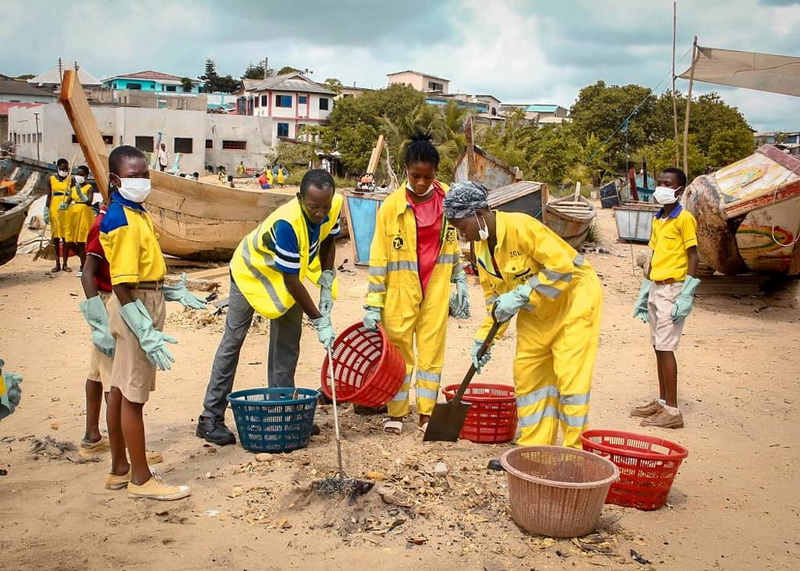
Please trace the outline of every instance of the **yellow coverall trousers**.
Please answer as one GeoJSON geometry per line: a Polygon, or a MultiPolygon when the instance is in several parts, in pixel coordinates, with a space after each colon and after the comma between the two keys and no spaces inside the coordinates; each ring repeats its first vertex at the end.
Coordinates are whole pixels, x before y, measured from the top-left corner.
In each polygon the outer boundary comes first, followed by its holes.
{"type": "Polygon", "coordinates": [[[384,309],[382,318],[385,331],[390,342],[402,353],[406,366],[406,375],[399,391],[387,405],[389,417],[402,417],[409,413],[409,393],[413,371],[416,364],[416,392],[417,412],[422,415],[430,415],[437,400],[442,368],[444,360],[446,332],[449,307],[449,279],[437,280],[444,282],[435,286],[432,277],[425,296],[420,306],[411,299],[406,303],[391,303],[392,311],[384,309]],[[447,295],[434,295],[440,289],[446,289],[447,295]]]}
{"type": "Polygon", "coordinates": [[[534,311],[520,311],[517,316],[517,342],[514,366],[515,391],[521,436],[518,445],[555,445],[560,424],[563,431],[563,446],[581,448],[580,434],[587,428],[591,384],[599,337],[599,324],[602,301],[602,287],[594,270],[576,272],[569,288],[554,300],[544,303],[534,311]]]}

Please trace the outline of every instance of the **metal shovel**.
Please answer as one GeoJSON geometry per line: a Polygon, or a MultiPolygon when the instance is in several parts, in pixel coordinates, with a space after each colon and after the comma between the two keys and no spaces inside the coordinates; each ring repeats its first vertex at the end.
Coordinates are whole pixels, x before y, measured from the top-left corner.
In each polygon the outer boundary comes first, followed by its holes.
{"type": "MultiPolygon", "coordinates": [[[[469,369],[453,399],[446,403],[436,403],[422,441],[446,441],[453,442],[457,441],[470,407],[470,403],[462,403],[461,398],[476,372],[475,366],[471,364],[469,369]]],[[[490,346],[501,324],[495,320],[484,341],[478,353],[478,361],[481,359],[490,346]]]]}

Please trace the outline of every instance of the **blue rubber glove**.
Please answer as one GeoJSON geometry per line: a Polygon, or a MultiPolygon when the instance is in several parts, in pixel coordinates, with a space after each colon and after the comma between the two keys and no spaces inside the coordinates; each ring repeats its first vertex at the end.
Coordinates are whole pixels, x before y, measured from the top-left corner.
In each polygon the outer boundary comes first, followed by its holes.
{"type": "Polygon", "coordinates": [[[325,270],[322,273],[318,283],[320,287],[320,293],[319,310],[321,314],[330,316],[334,302],[333,299],[332,289],[335,277],[335,276],[332,270],[325,270]]]}
{"type": "Polygon", "coordinates": [[[0,420],[13,413],[15,409],[19,404],[21,399],[21,389],[18,385],[22,382],[22,376],[18,374],[5,371],[3,371],[4,361],[0,358],[0,420]]]}
{"type": "Polygon", "coordinates": [[[332,325],[331,320],[329,315],[323,315],[316,319],[312,319],[311,322],[317,332],[319,341],[327,351],[331,349],[335,340],[335,336],[332,325]]]}
{"type": "Polygon", "coordinates": [[[120,309],[121,317],[137,337],[142,348],[151,364],[162,371],[171,369],[170,363],[175,363],[174,358],[165,343],[178,344],[176,339],[155,329],[151,318],[140,299],[135,301],[124,305],[120,309]]]}
{"type": "Polygon", "coordinates": [[[643,323],[648,323],[649,317],[648,300],[650,291],[654,282],[648,279],[644,279],[641,286],[634,308],[633,317],[640,319],[643,323]]]}
{"type": "Polygon", "coordinates": [[[59,211],[65,211],[69,209],[70,203],[70,202],[66,200],[62,202],[61,202],[58,207],[59,211]]]}
{"type": "Polygon", "coordinates": [[[43,212],[43,219],[46,225],[49,225],[51,221],[50,212],[49,206],[45,206],[43,212]]]}
{"type": "Polygon", "coordinates": [[[79,306],[87,323],[89,324],[92,330],[92,341],[99,351],[110,357],[114,355],[115,345],[115,341],[110,331],[107,310],[102,300],[99,296],[95,296],[81,302],[79,306]]]}
{"type": "Polygon", "coordinates": [[[479,361],[478,354],[484,342],[483,340],[474,339],[471,353],[473,365],[477,373],[481,374],[481,368],[489,362],[491,358],[491,345],[490,345],[479,361]]]}
{"type": "Polygon", "coordinates": [[[529,299],[533,289],[530,285],[525,284],[517,286],[514,290],[500,295],[495,305],[494,313],[496,320],[500,323],[507,321],[514,317],[522,307],[529,303],[529,299]]]}
{"type": "Polygon", "coordinates": [[[366,311],[365,315],[363,319],[363,324],[366,329],[373,331],[377,331],[379,323],[381,322],[381,308],[370,306],[365,306],[366,311]]]}
{"type": "Polygon", "coordinates": [[[687,276],[683,283],[681,293],[677,299],[673,308],[672,313],[673,322],[678,322],[686,318],[690,313],[692,309],[694,300],[694,295],[697,288],[702,281],[691,276],[687,276]]]}
{"type": "Polygon", "coordinates": [[[166,301],[176,301],[187,307],[194,309],[204,309],[206,306],[206,300],[190,293],[186,285],[187,275],[184,271],[181,275],[177,284],[173,285],[166,285],[162,286],[162,292],[166,301]]]}
{"type": "Polygon", "coordinates": [[[468,319],[470,316],[470,307],[469,292],[467,284],[467,279],[465,271],[461,270],[454,276],[453,280],[456,284],[456,289],[455,293],[451,295],[450,302],[450,312],[456,319],[468,319]]]}

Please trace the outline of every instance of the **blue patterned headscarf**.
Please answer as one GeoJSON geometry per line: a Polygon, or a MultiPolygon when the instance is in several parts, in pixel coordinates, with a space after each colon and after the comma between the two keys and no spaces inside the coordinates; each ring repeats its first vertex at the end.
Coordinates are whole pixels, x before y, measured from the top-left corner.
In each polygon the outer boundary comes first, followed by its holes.
{"type": "Polygon", "coordinates": [[[488,189],[479,183],[469,181],[453,183],[444,199],[443,205],[446,217],[452,219],[459,219],[471,216],[479,209],[488,210],[488,189]]]}

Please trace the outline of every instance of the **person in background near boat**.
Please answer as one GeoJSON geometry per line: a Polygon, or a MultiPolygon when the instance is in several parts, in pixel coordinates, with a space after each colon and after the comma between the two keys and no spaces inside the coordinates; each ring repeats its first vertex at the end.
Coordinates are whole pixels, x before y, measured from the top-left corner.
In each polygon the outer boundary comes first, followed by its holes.
{"type": "Polygon", "coordinates": [[[48,193],[43,215],[45,223],[51,226],[51,235],[56,254],[56,264],[51,272],[65,271],[70,272],[71,270],[68,266],[69,249],[65,246],[60,248],[65,235],[65,209],[61,204],[65,204],[70,193],[70,181],[69,164],[66,159],[60,158],[57,162],[57,174],[51,175],[48,180],[48,193]]]}
{"type": "MultiPolygon", "coordinates": [[[[109,263],[113,295],[106,306],[109,330],[114,340],[114,353],[107,416],[112,459],[111,471],[106,480],[106,487],[113,489],[127,488],[129,497],[159,500],[175,500],[191,495],[189,486],[169,486],[152,474],[146,456],[143,408],[155,386],[156,369],[167,370],[174,359],[165,344],[178,342],[161,331],[165,318],[165,300],[162,289],[167,267],[150,218],[142,205],[150,193],[149,169],[144,153],[131,146],[122,146],[113,150],[109,157],[109,186],[112,191],[110,204],[100,226],[100,241],[109,263]]],[[[94,302],[99,313],[101,304],[94,302]]]]}
{"type": "Polygon", "coordinates": [[[95,215],[91,205],[92,198],[94,194],[94,186],[86,181],[90,171],[87,166],[81,165],[76,170],[70,195],[67,200],[68,209],[64,211],[65,219],[64,223],[66,247],[72,248],[76,251],[80,261],[79,277],[81,276],[85,265],[87,236],[90,228],[95,219],[95,215]]]}
{"type": "Polygon", "coordinates": [[[271,185],[267,176],[268,170],[257,179],[262,189],[270,189],[271,185]]]}
{"type": "Polygon", "coordinates": [[[227,178],[227,186],[229,186],[231,188],[235,188],[234,179],[233,175],[228,175],[227,178]]]}
{"type": "Polygon", "coordinates": [[[696,276],[698,267],[696,224],[695,217],[679,204],[679,198],[683,194],[687,180],[685,173],[677,168],[671,167],[663,170],[658,178],[653,197],[663,208],[656,213],[653,221],[649,246],[653,251],[649,272],[642,284],[634,309],[634,316],[649,324],[651,340],[656,355],[659,386],[659,398],[645,405],[635,407],[631,412],[631,416],[643,418],[641,425],[668,428],[683,428],[684,422],[677,400],[677,363],[675,355],[686,319],[693,306],[695,292],[700,283],[696,276]]]}
{"type": "Polygon", "coordinates": [[[228,309],[223,336],[216,352],[196,433],[198,437],[217,445],[235,444],[235,435],[225,426],[224,417],[228,405],[227,397],[232,391],[240,352],[255,311],[270,320],[267,374],[268,387],[294,387],[296,366],[299,358],[303,313],[308,315],[322,345],[329,350],[335,338],[330,315],[336,290],[334,269],[335,255],[335,239],[340,233],[340,215],[343,203],[343,196],[335,194],[335,182],[329,174],[319,168],[305,172],[295,199],[281,206],[240,242],[230,262],[231,276],[228,309]],[[302,282],[306,277],[321,287],[319,309],[314,303],[302,282]]]}
{"type": "Polygon", "coordinates": [[[164,172],[168,165],[169,161],[165,143],[162,142],[158,151],[157,160],[159,171],[164,172]]]}
{"type": "Polygon", "coordinates": [[[370,253],[369,282],[363,323],[367,329],[376,330],[381,323],[389,340],[402,353],[406,366],[406,374],[400,390],[388,404],[388,419],[384,422],[383,431],[399,435],[403,427],[403,417],[409,413],[409,395],[412,375],[416,364],[416,396],[420,427],[424,430],[437,400],[444,357],[451,282],[457,283],[457,305],[469,307],[469,298],[465,275],[459,259],[459,247],[455,229],[449,226],[443,214],[443,200],[449,187],[435,179],[440,157],[428,134],[415,133],[406,149],[405,160],[407,178],[380,206],[370,253]]]}
{"type": "Polygon", "coordinates": [[[241,177],[245,176],[246,170],[242,160],[240,163],[237,168],[237,176],[241,177]]]}
{"type": "Polygon", "coordinates": [[[278,170],[276,181],[279,187],[283,187],[285,185],[286,177],[286,173],[285,169],[281,165],[278,170]]]}
{"type": "MultiPolygon", "coordinates": [[[[493,211],[488,208],[488,191],[480,183],[455,183],[443,202],[448,221],[457,228],[463,238],[474,242],[478,272],[488,312],[474,338],[472,352],[473,364],[478,372],[492,356],[488,351],[479,362],[478,353],[495,318],[503,325],[498,333],[502,334],[516,314],[517,344],[513,370],[516,400],[521,435],[517,443],[521,445],[555,445],[561,425],[564,447],[581,448],[580,434],[587,428],[592,375],[598,345],[602,299],[602,287],[596,273],[584,258],[550,229],[528,214],[493,211]]],[[[489,467],[499,469],[499,461],[493,460],[489,467]]]]}
{"type": "Polygon", "coordinates": [[[200,180],[199,179],[199,172],[196,171],[192,173],[191,178],[192,178],[196,181],[200,180]]]}

